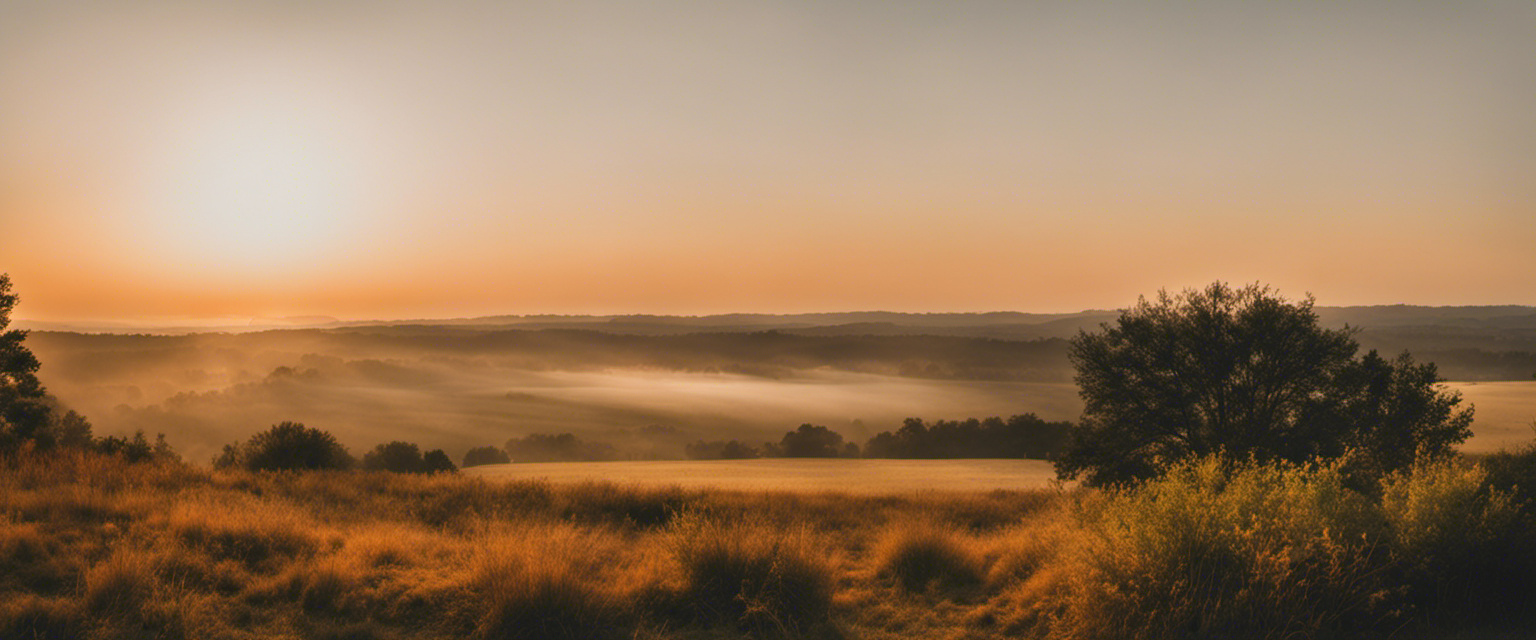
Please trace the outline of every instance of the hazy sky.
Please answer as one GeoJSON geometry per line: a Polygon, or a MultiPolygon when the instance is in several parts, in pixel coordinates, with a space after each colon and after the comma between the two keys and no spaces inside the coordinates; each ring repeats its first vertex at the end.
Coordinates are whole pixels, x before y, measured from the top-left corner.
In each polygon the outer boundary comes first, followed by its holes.
{"type": "Polygon", "coordinates": [[[1287,294],[1316,293],[1321,304],[1536,304],[1536,3],[1356,2],[724,2],[0,2],[0,272],[9,272],[23,298],[18,316],[36,319],[328,314],[344,318],[450,316],[513,313],[1071,310],[1125,306],[1138,294],[1223,280],[1271,282],[1287,294]]]}

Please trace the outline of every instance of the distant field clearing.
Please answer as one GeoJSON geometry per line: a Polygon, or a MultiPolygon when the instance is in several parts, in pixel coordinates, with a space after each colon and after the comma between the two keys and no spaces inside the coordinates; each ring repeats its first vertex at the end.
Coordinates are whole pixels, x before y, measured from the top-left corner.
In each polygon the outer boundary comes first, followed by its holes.
{"type": "Polygon", "coordinates": [[[719,461],[641,461],[507,464],[477,466],[464,469],[466,475],[505,480],[545,479],[554,482],[602,481],[655,486],[677,485],[687,488],[718,488],[736,490],[826,491],[866,494],[1048,488],[1056,475],[1049,461],[1009,459],[920,460],[856,459],[759,459],[719,461]]]}

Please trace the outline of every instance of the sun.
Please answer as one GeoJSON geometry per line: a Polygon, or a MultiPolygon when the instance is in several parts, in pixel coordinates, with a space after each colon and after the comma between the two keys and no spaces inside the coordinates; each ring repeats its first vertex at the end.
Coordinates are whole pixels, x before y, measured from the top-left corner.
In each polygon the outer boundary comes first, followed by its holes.
{"type": "Polygon", "coordinates": [[[365,156],[347,126],[347,114],[290,96],[284,101],[269,95],[260,100],[229,100],[220,108],[201,108],[178,126],[153,172],[156,188],[149,207],[161,249],[184,265],[215,271],[267,271],[323,261],[340,249],[363,213],[365,156]]]}

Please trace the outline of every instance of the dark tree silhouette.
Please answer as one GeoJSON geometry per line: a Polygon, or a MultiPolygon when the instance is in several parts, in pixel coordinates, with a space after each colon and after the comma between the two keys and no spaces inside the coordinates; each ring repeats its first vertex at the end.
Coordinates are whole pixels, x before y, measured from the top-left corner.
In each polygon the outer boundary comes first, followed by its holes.
{"type": "Polygon", "coordinates": [[[462,466],[467,467],[491,464],[502,464],[511,462],[510,456],[501,449],[493,446],[484,446],[470,449],[464,456],[462,466]]]}
{"type": "Polygon", "coordinates": [[[1351,329],[1331,330],[1320,328],[1311,298],[1292,303],[1259,284],[1235,289],[1219,281],[1203,290],[1188,290],[1176,296],[1161,291],[1156,302],[1142,301],[1096,333],[1083,332],[1073,340],[1070,355],[1086,410],[1056,468],[1063,478],[1083,477],[1088,484],[1114,483],[1151,477],[1177,459],[1219,452],[1265,460],[1302,461],[1354,452],[1360,470],[1377,474],[1405,467],[1416,454],[1442,455],[1470,435],[1471,409],[1457,411],[1460,395],[1435,388],[1438,378],[1433,363],[1416,364],[1406,353],[1390,363],[1371,352],[1358,361],[1351,329]]]}
{"type": "Polygon", "coordinates": [[[1056,456],[1064,446],[1072,425],[1068,422],[1047,422],[1032,414],[1023,414],[1004,419],[1000,417],[959,421],[936,421],[930,425],[918,418],[907,418],[899,430],[882,432],[871,438],[864,448],[864,458],[1031,458],[1044,459],[1056,456]]]}
{"type": "Polygon", "coordinates": [[[383,471],[398,473],[417,473],[456,472],[457,469],[441,449],[429,451],[424,455],[416,444],[399,441],[393,441],[389,443],[377,445],[375,449],[365,454],[360,465],[364,470],[383,471]]]}
{"type": "MultiPolygon", "coordinates": [[[[779,455],[786,457],[840,457],[848,453],[842,436],[824,426],[802,424],[795,431],[787,432],[776,448],[779,455]]],[[[857,449],[853,449],[853,455],[857,455],[857,449]]]]}
{"type": "Polygon", "coordinates": [[[756,458],[762,455],[755,447],[734,439],[729,441],[707,441],[701,440],[685,445],[685,455],[691,459],[745,459],[756,458]]]}
{"type": "Polygon", "coordinates": [[[236,467],[255,470],[345,469],[353,466],[354,460],[342,445],[329,433],[293,422],[282,422],[240,444],[226,445],[223,451],[214,461],[215,466],[222,468],[236,467]]]}
{"type": "Polygon", "coordinates": [[[416,444],[399,441],[393,441],[386,444],[379,444],[371,451],[364,454],[360,466],[365,470],[379,470],[400,473],[415,473],[422,470],[422,453],[416,444]]]}
{"type": "Polygon", "coordinates": [[[426,452],[423,456],[422,465],[422,473],[456,473],[458,470],[452,462],[448,455],[441,449],[435,449],[426,452]]]}
{"type": "Polygon", "coordinates": [[[46,438],[52,412],[43,387],[35,375],[41,364],[23,344],[28,332],[21,330],[7,330],[10,324],[10,315],[19,298],[11,292],[11,283],[8,274],[0,274],[0,450],[14,449],[25,442],[46,438]]]}
{"type": "Polygon", "coordinates": [[[508,440],[503,448],[513,462],[555,462],[612,460],[618,457],[612,446],[605,443],[587,442],[570,433],[555,434],[531,434],[523,438],[513,438],[508,440]]]}

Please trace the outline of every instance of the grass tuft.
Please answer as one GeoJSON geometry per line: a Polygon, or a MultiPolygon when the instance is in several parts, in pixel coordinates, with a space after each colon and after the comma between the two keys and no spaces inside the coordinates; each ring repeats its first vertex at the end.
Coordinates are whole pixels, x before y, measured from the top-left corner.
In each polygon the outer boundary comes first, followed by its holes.
{"type": "Polygon", "coordinates": [[[0,638],[51,640],[72,640],[86,637],[85,617],[73,601],[66,598],[44,598],[29,593],[0,597],[0,638]]]}
{"type": "Polygon", "coordinates": [[[919,521],[899,524],[888,530],[882,537],[874,551],[875,563],[880,575],[890,578],[903,589],[910,592],[922,592],[931,591],[952,593],[979,585],[985,576],[982,557],[976,550],[976,542],[955,529],[919,521]]]}
{"type": "Polygon", "coordinates": [[[804,527],[786,531],[760,523],[722,523],[691,515],[681,517],[672,527],[674,554],[682,569],[684,583],[680,593],[698,622],[708,625],[728,625],[759,636],[799,637],[828,634],[831,628],[829,615],[834,585],[825,550],[804,527]]]}

